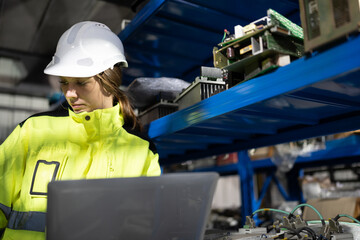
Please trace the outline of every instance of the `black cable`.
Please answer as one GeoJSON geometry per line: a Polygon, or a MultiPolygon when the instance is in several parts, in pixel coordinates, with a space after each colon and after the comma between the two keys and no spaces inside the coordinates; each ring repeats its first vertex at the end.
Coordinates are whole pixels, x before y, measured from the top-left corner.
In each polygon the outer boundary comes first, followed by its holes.
{"type": "MultiPolygon", "coordinates": [[[[294,233],[287,233],[287,234],[292,235],[286,239],[291,239],[297,235],[294,233]]],[[[297,238],[298,238],[298,237],[297,236],[297,238]]]]}
{"type": "Polygon", "coordinates": [[[301,232],[305,230],[312,238],[314,240],[318,239],[317,238],[317,235],[314,230],[309,227],[303,227],[299,229],[300,230],[297,230],[301,232]]]}
{"type": "Polygon", "coordinates": [[[299,232],[295,229],[289,228],[287,228],[287,230],[293,233],[295,234],[293,235],[295,235],[300,238],[301,238],[301,236],[299,232]]]}
{"type": "Polygon", "coordinates": [[[329,239],[322,235],[320,235],[318,239],[319,240],[329,240],[329,239]]]}
{"type": "Polygon", "coordinates": [[[304,229],[314,234],[315,235],[316,235],[315,231],[309,227],[305,226],[305,227],[300,228],[303,229],[304,229]]]}
{"type": "Polygon", "coordinates": [[[291,232],[287,234],[291,234],[292,236],[296,236],[295,235],[299,238],[303,237],[299,234],[302,232],[304,232],[308,234],[312,239],[313,240],[317,240],[317,235],[314,230],[309,227],[304,227],[297,229],[287,228],[288,232],[289,231],[291,232]]]}
{"type": "Polygon", "coordinates": [[[312,240],[316,240],[317,239],[316,235],[313,235],[313,233],[302,230],[301,232],[304,232],[308,234],[312,239],[312,240]]]}
{"type": "Polygon", "coordinates": [[[297,217],[293,214],[291,212],[288,216],[288,219],[296,218],[297,217]]]}
{"type": "Polygon", "coordinates": [[[267,228],[267,233],[271,232],[270,231],[274,229],[274,225],[269,225],[265,228],[267,228]]]}

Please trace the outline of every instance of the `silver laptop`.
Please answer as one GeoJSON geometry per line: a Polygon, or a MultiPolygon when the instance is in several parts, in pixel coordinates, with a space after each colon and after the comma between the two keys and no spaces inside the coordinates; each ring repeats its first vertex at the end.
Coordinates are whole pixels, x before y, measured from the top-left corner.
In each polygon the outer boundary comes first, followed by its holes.
{"type": "Polygon", "coordinates": [[[56,181],[48,184],[48,195],[46,236],[48,240],[67,240],[74,239],[79,240],[106,239],[135,240],[203,240],[205,228],[211,208],[212,201],[218,178],[218,173],[173,173],[155,177],[144,177],[126,178],[83,180],[56,181]]]}

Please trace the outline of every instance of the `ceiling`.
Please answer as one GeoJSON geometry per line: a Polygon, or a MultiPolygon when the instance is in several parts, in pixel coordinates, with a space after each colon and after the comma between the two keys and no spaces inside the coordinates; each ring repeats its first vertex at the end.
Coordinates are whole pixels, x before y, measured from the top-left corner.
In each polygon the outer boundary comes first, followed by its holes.
{"type": "Polygon", "coordinates": [[[80,21],[89,20],[99,21],[106,24],[116,33],[121,32],[121,24],[123,19],[132,19],[138,10],[143,6],[146,1],[128,0],[121,0],[117,1],[113,0],[104,1],[98,0],[0,0],[0,93],[13,93],[36,96],[46,96],[52,91],[53,85],[49,83],[47,76],[43,74],[43,70],[50,61],[55,50],[57,42],[62,33],[75,23],[80,21]]]}
{"type": "Polygon", "coordinates": [[[212,66],[212,48],[222,40],[224,27],[232,32],[235,25],[245,25],[266,15],[266,10],[272,8],[294,22],[300,24],[298,0],[279,0],[275,1],[261,0],[225,0],[221,1],[211,0],[146,0],[42,0],[0,0],[0,93],[13,93],[36,96],[48,96],[49,92],[54,91],[54,87],[48,77],[43,74],[43,70],[50,60],[55,50],[57,41],[63,32],[76,22],[87,20],[99,21],[109,26],[120,38],[124,44],[126,56],[130,67],[124,71],[124,86],[128,84],[138,77],[175,77],[191,82],[199,73],[201,66],[212,66]],[[133,21],[122,31],[122,22],[125,18],[133,21]]]}

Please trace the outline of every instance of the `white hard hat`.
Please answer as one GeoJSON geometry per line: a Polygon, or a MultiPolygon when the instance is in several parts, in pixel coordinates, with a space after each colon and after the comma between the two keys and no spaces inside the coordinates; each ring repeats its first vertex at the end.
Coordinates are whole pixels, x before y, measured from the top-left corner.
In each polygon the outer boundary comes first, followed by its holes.
{"type": "Polygon", "coordinates": [[[118,63],[122,63],[122,66],[127,67],[128,65],[124,55],[124,50],[123,45],[118,36],[114,33],[105,25],[101,23],[89,21],[84,21],[74,25],[64,33],[60,38],[57,45],[56,51],[51,61],[47,66],[44,71],[45,74],[69,77],[90,77],[102,72],[118,63]]]}

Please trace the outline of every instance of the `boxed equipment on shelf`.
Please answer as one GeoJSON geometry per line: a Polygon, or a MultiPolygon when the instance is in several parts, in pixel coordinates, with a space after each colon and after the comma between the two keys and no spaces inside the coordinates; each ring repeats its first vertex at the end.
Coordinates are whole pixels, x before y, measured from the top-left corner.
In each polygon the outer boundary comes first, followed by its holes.
{"type": "Polygon", "coordinates": [[[354,32],[359,32],[360,14],[360,4],[359,0],[331,0],[327,1],[313,0],[300,0],[300,12],[301,20],[304,31],[304,39],[305,51],[308,52],[326,47],[329,44],[354,32]]]}
{"type": "Polygon", "coordinates": [[[162,117],[163,117],[178,110],[178,104],[176,103],[170,102],[163,100],[161,100],[161,101],[153,105],[141,112],[138,116],[139,119],[142,124],[145,125],[149,124],[150,122],[162,117]]]}
{"type": "Polygon", "coordinates": [[[197,77],[193,83],[181,93],[180,94],[174,101],[179,104],[179,110],[183,109],[209,97],[216,94],[217,93],[226,90],[226,83],[223,81],[215,81],[203,80],[197,77]]]}
{"type": "Polygon", "coordinates": [[[174,101],[174,102],[179,104],[179,110],[183,109],[209,97],[227,89],[226,81],[225,83],[224,78],[224,74],[222,70],[217,68],[201,67],[201,77],[196,77],[195,81],[190,84],[186,89],[184,89],[174,101]]]}

